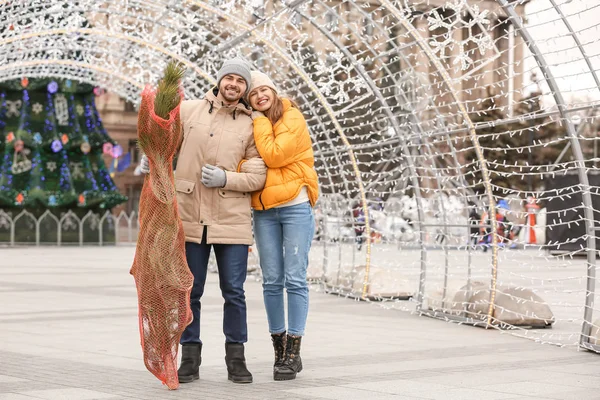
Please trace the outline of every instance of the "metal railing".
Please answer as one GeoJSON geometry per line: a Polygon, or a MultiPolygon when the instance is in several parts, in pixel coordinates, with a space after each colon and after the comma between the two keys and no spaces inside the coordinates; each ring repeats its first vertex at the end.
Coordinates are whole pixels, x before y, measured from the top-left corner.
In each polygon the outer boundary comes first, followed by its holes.
{"type": "Polygon", "coordinates": [[[81,216],[70,210],[57,215],[48,210],[38,216],[27,210],[15,212],[0,210],[0,245],[14,246],[19,245],[59,245],[99,245],[136,244],[139,227],[138,216],[136,212],[127,215],[124,211],[117,215],[107,211],[103,214],[96,213],[89,211],[81,216]]]}

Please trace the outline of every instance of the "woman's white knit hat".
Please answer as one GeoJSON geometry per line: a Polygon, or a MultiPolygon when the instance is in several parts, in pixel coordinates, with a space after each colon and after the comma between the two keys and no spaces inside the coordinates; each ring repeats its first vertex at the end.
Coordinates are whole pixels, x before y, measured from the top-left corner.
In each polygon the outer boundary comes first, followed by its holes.
{"type": "Polygon", "coordinates": [[[251,83],[250,88],[248,93],[257,88],[262,86],[266,86],[272,89],[276,94],[278,91],[273,82],[267,75],[259,71],[251,71],[251,83]]]}

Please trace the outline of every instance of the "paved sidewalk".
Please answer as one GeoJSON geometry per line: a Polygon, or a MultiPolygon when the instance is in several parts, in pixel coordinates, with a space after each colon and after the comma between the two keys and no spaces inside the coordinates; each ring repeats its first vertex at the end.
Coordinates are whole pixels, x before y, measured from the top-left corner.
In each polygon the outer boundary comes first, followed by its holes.
{"type": "Polygon", "coordinates": [[[259,282],[250,279],[247,285],[250,342],[247,346],[247,360],[256,382],[247,386],[228,382],[223,359],[222,304],[215,273],[209,275],[203,305],[203,361],[200,381],[183,385],[176,391],[169,391],[145,369],[141,356],[137,320],[137,302],[134,281],[128,273],[134,254],[134,247],[111,248],[0,248],[0,400],[62,399],[68,400],[120,399],[315,399],[600,399],[600,355],[539,344],[495,331],[451,324],[313,291],[307,332],[302,349],[304,369],[295,381],[277,382],[272,381],[272,352],[259,282]]]}

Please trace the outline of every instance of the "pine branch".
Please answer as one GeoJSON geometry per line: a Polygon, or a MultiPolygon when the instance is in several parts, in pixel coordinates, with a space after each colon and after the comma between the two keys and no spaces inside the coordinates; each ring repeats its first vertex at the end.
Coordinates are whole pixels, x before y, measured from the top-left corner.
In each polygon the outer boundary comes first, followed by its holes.
{"type": "Polygon", "coordinates": [[[155,114],[161,118],[166,119],[171,111],[178,105],[180,100],[179,89],[179,84],[185,72],[185,68],[183,64],[173,61],[171,61],[165,68],[163,77],[158,85],[157,93],[155,98],[154,107],[155,114]]]}

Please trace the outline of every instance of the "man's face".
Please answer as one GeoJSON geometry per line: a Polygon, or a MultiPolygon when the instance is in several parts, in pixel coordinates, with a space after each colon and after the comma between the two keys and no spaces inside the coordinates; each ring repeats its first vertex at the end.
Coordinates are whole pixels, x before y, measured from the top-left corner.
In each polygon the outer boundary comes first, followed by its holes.
{"type": "Polygon", "coordinates": [[[227,102],[236,102],[240,100],[244,95],[246,91],[247,87],[247,83],[241,76],[233,74],[228,74],[223,77],[220,83],[219,92],[227,102]]]}

